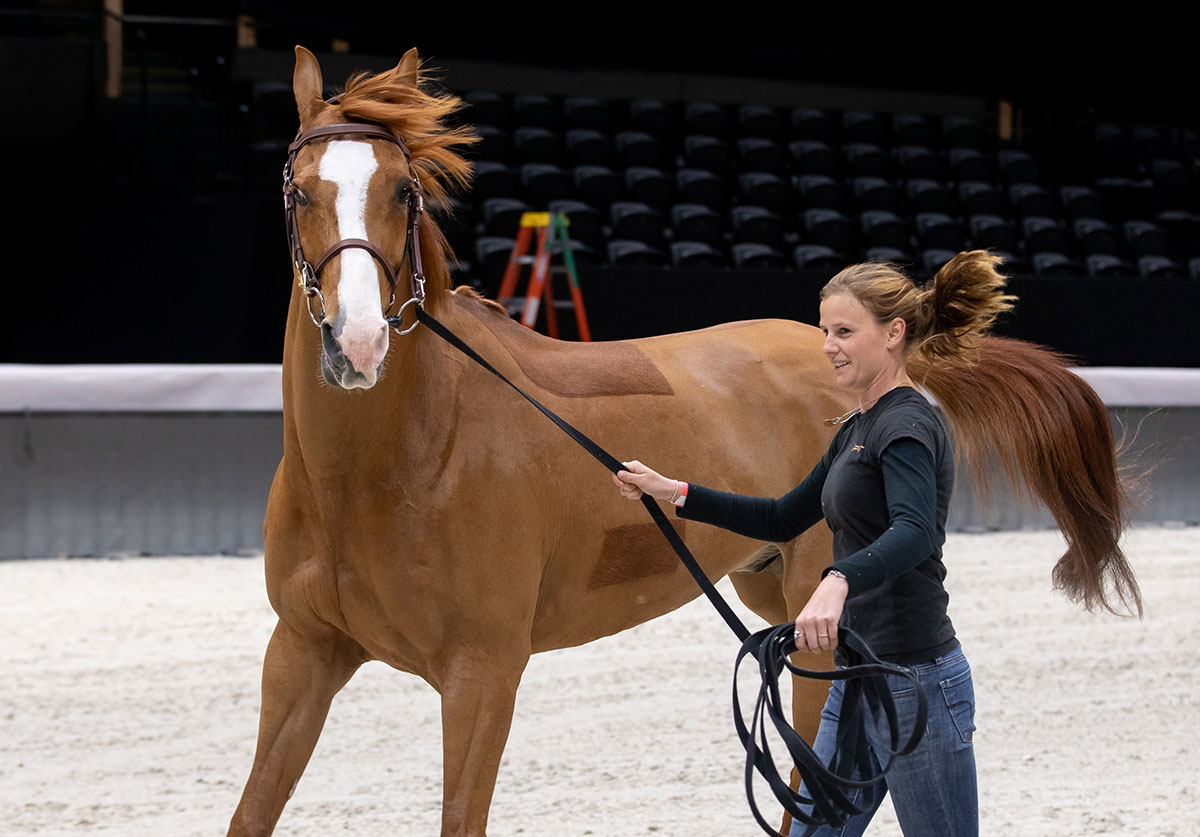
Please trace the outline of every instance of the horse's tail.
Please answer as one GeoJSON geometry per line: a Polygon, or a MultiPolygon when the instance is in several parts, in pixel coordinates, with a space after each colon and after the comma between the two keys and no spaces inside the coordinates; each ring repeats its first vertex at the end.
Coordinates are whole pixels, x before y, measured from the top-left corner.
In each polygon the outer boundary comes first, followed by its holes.
{"type": "Polygon", "coordinates": [[[1018,494],[1032,493],[1048,507],[1065,537],[1068,548],[1053,570],[1054,585],[1090,610],[1099,606],[1112,612],[1143,611],[1139,587],[1119,541],[1126,522],[1130,489],[1117,467],[1118,444],[1104,403],[1090,386],[1068,368],[1062,355],[1025,342],[990,336],[979,340],[975,362],[946,364],[926,361],[918,352],[910,363],[911,377],[933,395],[948,418],[955,437],[959,458],[973,471],[976,485],[986,494],[986,467],[999,459],[1009,483],[1018,494]]]}

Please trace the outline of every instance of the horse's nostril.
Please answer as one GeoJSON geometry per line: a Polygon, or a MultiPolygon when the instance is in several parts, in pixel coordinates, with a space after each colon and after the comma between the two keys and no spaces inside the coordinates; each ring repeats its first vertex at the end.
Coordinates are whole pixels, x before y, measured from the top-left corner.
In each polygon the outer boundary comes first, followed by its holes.
{"type": "Polygon", "coordinates": [[[327,321],[321,324],[322,345],[326,354],[331,360],[335,360],[339,362],[343,361],[343,353],[332,325],[327,321]]]}

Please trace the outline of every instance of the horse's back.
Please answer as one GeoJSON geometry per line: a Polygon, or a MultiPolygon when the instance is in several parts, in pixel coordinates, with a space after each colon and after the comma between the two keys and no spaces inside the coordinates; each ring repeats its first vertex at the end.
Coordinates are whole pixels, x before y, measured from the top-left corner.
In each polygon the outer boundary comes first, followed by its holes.
{"type": "Polygon", "coordinates": [[[696,395],[697,384],[723,391],[731,386],[760,387],[759,397],[775,397],[816,384],[824,392],[833,383],[828,364],[821,352],[822,334],[816,327],[780,318],[732,322],[690,331],[636,339],[587,343],[555,340],[525,328],[480,298],[459,296],[531,382],[546,393],[571,398],[696,395]]]}

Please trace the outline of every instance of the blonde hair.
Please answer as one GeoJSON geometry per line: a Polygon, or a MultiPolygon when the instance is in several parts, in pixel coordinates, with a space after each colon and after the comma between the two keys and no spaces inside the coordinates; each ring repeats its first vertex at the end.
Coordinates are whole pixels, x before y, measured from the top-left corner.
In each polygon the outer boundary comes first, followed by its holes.
{"type": "Polygon", "coordinates": [[[903,319],[906,327],[906,352],[918,354],[928,360],[966,361],[973,355],[981,337],[989,331],[998,315],[1012,309],[1016,297],[1002,293],[1007,279],[997,271],[1002,259],[984,249],[959,253],[938,271],[931,282],[919,287],[897,265],[886,262],[870,262],[853,265],[842,270],[825,285],[820,294],[822,300],[841,293],[848,293],[855,297],[878,322],[887,323],[896,318],[903,319]]]}

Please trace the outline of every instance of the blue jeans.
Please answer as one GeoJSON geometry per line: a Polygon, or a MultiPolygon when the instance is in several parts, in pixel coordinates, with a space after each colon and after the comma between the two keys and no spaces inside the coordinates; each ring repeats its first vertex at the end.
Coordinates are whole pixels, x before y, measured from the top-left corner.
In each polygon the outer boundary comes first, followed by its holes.
{"type": "MultiPolygon", "coordinates": [[[[840,829],[824,825],[810,833],[815,837],[858,837],[862,835],[886,793],[890,792],[899,823],[905,837],[976,837],[978,833],[978,800],[972,739],[974,730],[974,695],[969,664],[960,647],[930,662],[914,665],[928,700],[928,722],[925,735],[913,753],[896,759],[883,780],[872,788],[857,790],[851,798],[857,807],[867,807],[863,813],[850,818],[840,829]]],[[[828,765],[833,755],[844,689],[842,680],[832,683],[814,745],[814,752],[828,765]]],[[[906,739],[912,727],[916,706],[916,690],[907,679],[888,675],[899,719],[901,740],[906,739]]],[[[874,718],[868,710],[866,727],[874,773],[880,768],[875,752],[888,753],[889,740],[885,718],[874,718]]],[[[806,835],[808,827],[797,821],[792,826],[790,837],[806,835]]]]}

